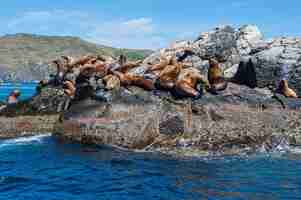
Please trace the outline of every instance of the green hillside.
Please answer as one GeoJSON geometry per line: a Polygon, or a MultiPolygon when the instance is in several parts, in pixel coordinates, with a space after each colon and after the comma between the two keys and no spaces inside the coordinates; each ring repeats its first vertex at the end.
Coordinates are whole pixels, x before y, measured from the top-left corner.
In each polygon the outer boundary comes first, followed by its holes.
{"type": "Polygon", "coordinates": [[[47,64],[52,60],[62,55],[78,56],[88,54],[102,54],[116,57],[122,53],[129,57],[130,60],[142,59],[153,52],[149,50],[116,49],[115,48],[91,43],[76,37],[49,36],[45,36],[26,34],[16,34],[14,35],[6,35],[0,38],[0,79],[21,80],[35,80],[43,78],[48,75],[50,70],[47,64]]]}

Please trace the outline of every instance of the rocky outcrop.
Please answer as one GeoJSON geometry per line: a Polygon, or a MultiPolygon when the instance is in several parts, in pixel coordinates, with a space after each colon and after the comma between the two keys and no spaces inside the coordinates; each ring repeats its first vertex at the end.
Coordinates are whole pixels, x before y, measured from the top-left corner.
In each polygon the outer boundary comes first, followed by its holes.
{"type": "Polygon", "coordinates": [[[173,55],[183,58],[183,61],[198,69],[205,75],[208,69],[208,58],[215,58],[220,62],[229,82],[227,89],[214,95],[206,92],[199,100],[193,100],[189,98],[181,99],[174,98],[169,92],[156,90],[148,91],[135,87],[130,84],[109,91],[102,86],[100,78],[92,84],[89,76],[83,83],[76,80],[74,85],[76,89],[74,100],[66,96],[63,89],[51,86],[45,87],[40,94],[25,102],[13,106],[8,106],[1,111],[0,115],[16,117],[27,115],[58,113],[62,114],[54,125],[53,132],[57,138],[71,140],[88,144],[105,144],[133,150],[156,150],[163,152],[191,155],[211,152],[229,154],[262,150],[270,151],[284,145],[301,145],[301,125],[300,121],[301,113],[301,99],[292,99],[274,93],[274,89],[281,78],[285,77],[296,91],[300,93],[301,83],[299,79],[299,39],[276,39],[266,42],[256,26],[244,26],[238,29],[228,26],[224,26],[202,34],[194,41],[183,41],[177,42],[151,55],[138,67],[126,73],[146,76],[149,65],[159,63],[161,56],[173,55]],[[192,53],[184,55],[182,50],[188,48],[192,53]],[[288,67],[283,67],[285,63],[288,67]]]}
{"type": "Polygon", "coordinates": [[[105,144],[135,150],[156,150],[168,153],[183,153],[188,156],[190,151],[201,153],[207,152],[236,153],[244,151],[254,151],[261,149],[271,150],[279,144],[284,141],[292,145],[298,144],[301,125],[299,121],[301,105],[301,101],[288,99],[283,97],[286,101],[282,101],[278,98],[272,98],[273,95],[266,90],[256,89],[230,83],[228,89],[217,96],[208,94],[199,100],[193,101],[189,99],[183,100],[176,100],[169,94],[165,92],[147,92],[141,89],[134,87],[127,89],[122,88],[117,95],[107,95],[112,97],[109,102],[101,102],[89,99],[76,103],[61,117],[61,121],[56,124],[54,133],[58,138],[70,140],[88,144],[105,144]]]}
{"type": "Polygon", "coordinates": [[[12,118],[10,117],[0,117],[0,139],[5,139],[37,135],[43,133],[52,133],[54,124],[58,121],[59,115],[40,115],[36,114],[35,116],[16,116],[12,118]]]}
{"type": "Polygon", "coordinates": [[[222,62],[221,66],[228,78],[234,77],[238,69],[239,73],[236,77],[236,81],[241,84],[251,84],[248,86],[261,88],[270,87],[272,90],[276,88],[281,78],[283,78],[283,73],[286,73],[285,78],[289,80],[289,85],[296,90],[299,95],[301,94],[301,66],[300,62],[301,58],[301,38],[278,38],[270,40],[264,40],[263,36],[257,27],[253,25],[245,25],[238,29],[228,26],[224,26],[218,27],[211,31],[203,33],[194,41],[183,41],[174,43],[167,48],[161,50],[153,54],[144,61],[147,62],[159,62],[159,59],[162,54],[173,55],[177,54],[181,48],[189,47],[193,50],[194,54],[187,57],[184,61],[189,63],[206,74],[208,67],[208,59],[213,57],[222,62]],[[250,66],[245,70],[246,65],[250,66]],[[288,69],[283,69],[284,67],[288,69]]]}
{"type": "Polygon", "coordinates": [[[0,116],[7,117],[12,117],[28,115],[34,116],[35,115],[40,115],[57,114],[62,112],[68,109],[69,108],[71,99],[65,94],[63,88],[48,87],[44,88],[41,92],[30,99],[29,100],[21,101],[16,104],[3,105],[1,109],[0,110],[0,116]]]}

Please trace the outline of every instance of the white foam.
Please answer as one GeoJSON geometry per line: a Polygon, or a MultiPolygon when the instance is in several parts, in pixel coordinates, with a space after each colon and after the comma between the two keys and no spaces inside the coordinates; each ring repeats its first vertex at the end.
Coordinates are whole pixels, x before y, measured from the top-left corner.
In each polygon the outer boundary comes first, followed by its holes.
{"type": "Polygon", "coordinates": [[[0,148],[9,146],[18,145],[26,145],[32,143],[42,143],[44,139],[51,136],[50,132],[49,134],[35,135],[37,136],[24,137],[12,139],[8,139],[6,140],[0,141],[0,148]]]}

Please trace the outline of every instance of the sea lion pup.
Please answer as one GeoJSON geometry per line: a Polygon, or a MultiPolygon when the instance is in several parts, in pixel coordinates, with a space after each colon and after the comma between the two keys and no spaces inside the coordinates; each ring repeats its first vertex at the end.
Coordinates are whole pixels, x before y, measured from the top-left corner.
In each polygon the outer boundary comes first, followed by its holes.
{"type": "Polygon", "coordinates": [[[103,79],[103,80],[105,84],[105,88],[108,90],[119,89],[121,85],[120,79],[116,76],[111,74],[106,76],[103,79]]]}
{"type": "Polygon", "coordinates": [[[200,98],[203,93],[203,90],[199,91],[195,88],[197,88],[197,84],[201,82],[203,84],[204,88],[209,88],[209,83],[204,76],[200,74],[200,72],[195,68],[192,67],[181,70],[181,71],[175,85],[175,87],[173,91],[173,95],[179,98],[188,97],[196,98],[196,99],[200,98]]]}
{"type": "Polygon", "coordinates": [[[213,93],[217,93],[218,91],[222,91],[226,89],[228,84],[226,80],[224,78],[222,74],[222,72],[219,66],[219,62],[214,59],[209,59],[208,79],[210,86],[210,87],[209,91],[213,93]]]}
{"type": "Polygon", "coordinates": [[[76,89],[75,84],[70,81],[65,81],[64,84],[64,90],[65,94],[72,98],[75,96],[76,89]]]}
{"type": "Polygon", "coordinates": [[[281,94],[285,96],[285,97],[292,98],[298,98],[298,96],[294,90],[290,88],[289,88],[287,80],[283,79],[282,79],[279,84],[278,88],[277,88],[276,92],[281,94]]]}

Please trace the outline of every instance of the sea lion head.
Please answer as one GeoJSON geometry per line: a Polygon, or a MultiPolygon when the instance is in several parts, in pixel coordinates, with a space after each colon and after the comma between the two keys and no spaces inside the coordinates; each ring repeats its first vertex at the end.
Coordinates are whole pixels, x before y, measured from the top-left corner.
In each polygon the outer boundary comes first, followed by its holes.
{"type": "Polygon", "coordinates": [[[105,89],[108,90],[119,89],[121,85],[121,83],[118,77],[114,75],[109,75],[105,77],[104,77],[103,81],[105,82],[105,89]]]}
{"type": "Polygon", "coordinates": [[[20,90],[16,89],[17,90],[13,90],[12,95],[16,97],[19,97],[21,94],[20,90]]]}
{"type": "Polygon", "coordinates": [[[215,59],[211,58],[210,57],[209,62],[210,67],[218,67],[219,65],[218,61],[215,59]]]}
{"type": "Polygon", "coordinates": [[[118,62],[121,66],[125,65],[127,62],[127,57],[125,55],[121,54],[119,57],[118,62]]]}

